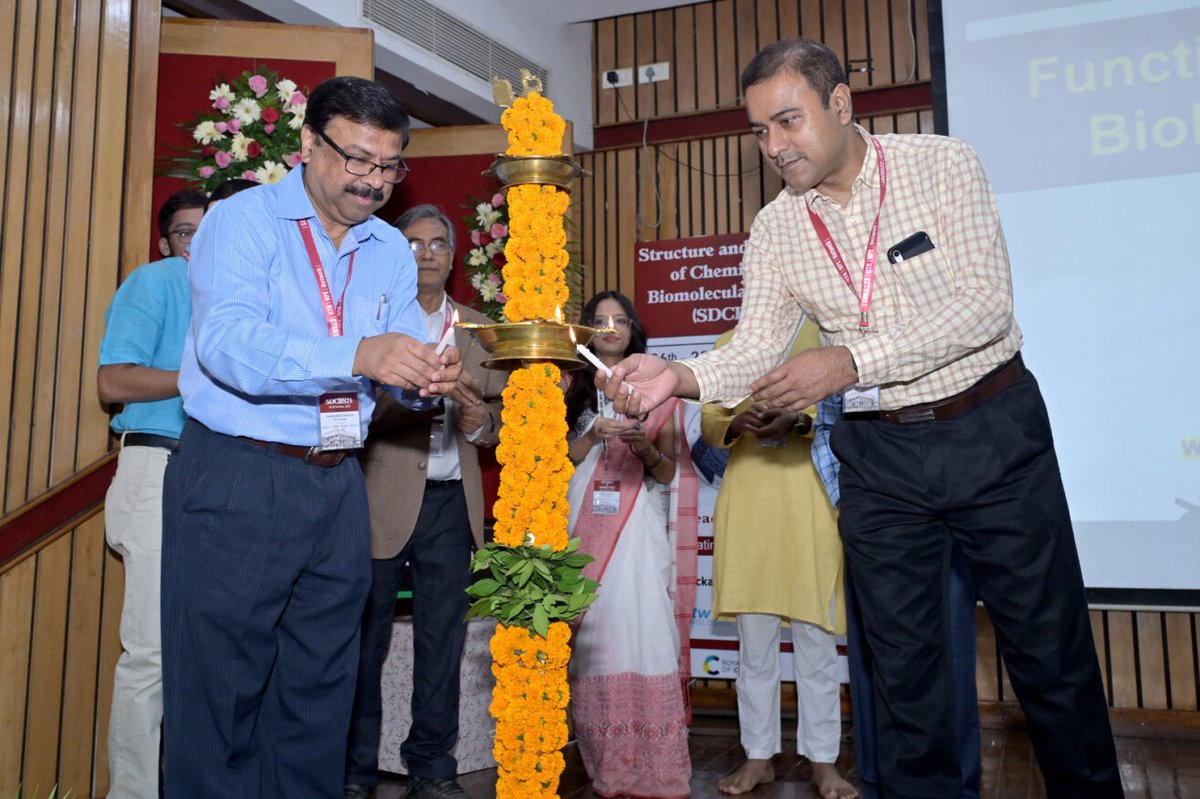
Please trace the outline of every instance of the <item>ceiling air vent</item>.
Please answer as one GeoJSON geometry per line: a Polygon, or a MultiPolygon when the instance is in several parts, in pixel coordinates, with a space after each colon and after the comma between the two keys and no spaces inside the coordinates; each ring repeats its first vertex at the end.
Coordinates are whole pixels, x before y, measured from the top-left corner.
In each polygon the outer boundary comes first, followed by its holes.
{"type": "Polygon", "coordinates": [[[438,8],[425,0],[362,0],[362,14],[365,21],[389,31],[422,49],[485,81],[497,76],[508,79],[519,92],[521,84],[520,69],[525,69],[542,79],[544,90],[549,91],[546,68],[492,39],[465,21],[438,8]]]}

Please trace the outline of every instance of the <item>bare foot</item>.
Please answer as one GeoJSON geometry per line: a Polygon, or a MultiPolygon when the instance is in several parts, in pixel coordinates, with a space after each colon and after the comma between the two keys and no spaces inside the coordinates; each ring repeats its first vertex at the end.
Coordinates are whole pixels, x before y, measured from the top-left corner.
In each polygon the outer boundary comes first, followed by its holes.
{"type": "Polygon", "coordinates": [[[816,786],[818,795],[823,799],[856,799],[859,795],[858,791],[839,774],[834,764],[812,762],[813,772],[813,781],[816,786]]]}
{"type": "Polygon", "coordinates": [[[747,759],[741,766],[718,782],[718,790],[722,793],[732,795],[741,795],[751,792],[757,787],[774,781],[775,776],[773,767],[769,759],[747,759]]]}

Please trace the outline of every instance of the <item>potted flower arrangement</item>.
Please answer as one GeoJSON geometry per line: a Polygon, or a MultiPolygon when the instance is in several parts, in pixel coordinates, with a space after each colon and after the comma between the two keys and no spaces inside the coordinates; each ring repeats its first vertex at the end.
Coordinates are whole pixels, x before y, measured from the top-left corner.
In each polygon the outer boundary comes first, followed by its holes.
{"type": "Polygon", "coordinates": [[[307,96],[296,83],[261,65],[255,72],[245,71],[236,79],[216,84],[208,95],[212,109],[197,114],[194,120],[181,125],[189,130],[199,149],[172,159],[173,168],[168,174],[195,182],[208,192],[227,179],[242,178],[261,183],[277,183],[291,169],[301,162],[300,131],[305,119],[307,96]]]}

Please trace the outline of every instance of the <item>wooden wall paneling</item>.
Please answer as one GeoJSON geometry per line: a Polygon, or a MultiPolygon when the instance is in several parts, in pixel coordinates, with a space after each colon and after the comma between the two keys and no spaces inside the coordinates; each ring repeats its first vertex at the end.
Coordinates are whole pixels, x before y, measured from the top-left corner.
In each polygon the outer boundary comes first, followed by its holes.
{"type": "Polygon", "coordinates": [[[96,744],[94,761],[93,794],[98,796],[107,794],[109,779],[108,771],[107,734],[113,691],[113,678],[117,661],[121,653],[119,630],[125,583],[123,563],[112,550],[106,548],[104,552],[103,579],[101,601],[99,665],[96,675],[97,683],[97,715],[95,733],[96,744]]]}
{"type": "Polygon", "coordinates": [[[1098,610],[1089,611],[1089,619],[1092,630],[1093,640],[1098,652],[1100,670],[1106,698],[1110,705],[1112,695],[1110,673],[1111,675],[1111,658],[1109,653],[1106,612],[1098,610]]]}
{"type": "Polygon", "coordinates": [[[710,110],[718,107],[717,81],[718,70],[717,45],[715,38],[714,6],[710,3],[693,6],[695,25],[695,49],[694,72],[697,90],[696,110],[710,110]]]}
{"type": "Polygon", "coordinates": [[[72,284],[64,282],[68,267],[65,258],[67,240],[73,233],[67,225],[67,184],[70,178],[72,103],[74,87],[74,65],[77,54],[75,32],[77,21],[75,4],[59,3],[58,36],[56,52],[53,116],[50,122],[50,162],[54,173],[53,182],[48,184],[49,198],[46,215],[46,265],[53,266],[54,292],[51,300],[43,295],[44,317],[54,324],[53,340],[55,369],[51,396],[44,406],[43,430],[54,430],[54,435],[46,438],[49,460],[47,486],[56,484],[68,478],[76,469],[76,430],[78,422],[79,387],[77,346],[64,346],[64,335],[74,322],[70,316],[64,315],[64,294],[73,293],[72,284]]]}
{"type": "Polygon", "coordinates": [[[1137,658],[1139,697],[1138,707],[1153,709],[1168,709],[1167,694],[1167,678],[1164,654],[1163,614],[1159,612],[1139,612],[1133,615],[1135,621],[1137,634],[1137,658]]]}
{"type": "Polygon", "coordinates": [[[894,44],[896,33],[893,27],[895,18],[892,3],[887,0],[862,0],[866,8],[867,39],[872,69],[870,73],[872,86],[896,84],[896,48],[894,44]]]}
{"type": "Polygon", "coordinates": [[[737,206],[737,198],[733,191],[734,183],[737,173],[736,162],[732,159],[736,151],[731,148],[731,137],[726,136],[714,141],[714,167],[711,182],[717,206],[716,223],[716,233],[723,234],[733,232],[733,220],[735,216],[740,220],[740,210],[737,206]]]}
{"type": "Polygon", "coordinates": [[[742,61],[739,67],[739,93],[740,91],[740,76],[741,70],[761,48],[784,37],[780,36],[780,0],[757,0],[756,17],[757,34],[754,51],[743,55],[742,61]]]}
{"type": "Polygon", "coordinates": [[[37,581],[34,593],[33,631],[26,730],[26,750],[23,781],[28,785],[52,786],[58,783],[58,751],[66,638],[69,578],[71,554],[69,537],[64,537],[35,555],[37,581]]]}
{"type": "Polygon", "coordinates": [[[740,173],[741,216],[737,230],[749,232],[754,218],[767,201],[763,172],[766,167],[761,156],[757,138],[751,135],[744,135],[735,138],[740,155],[738,161],[740,173]]]}
{"type": "Polygon", "coordinates": [[[717,72],[717,86],[716,107],[722,108],[736,106],[739,100],[738,82],[737,78],[740,68],[736,43],[736,35],[737,31],[733,0],[716,0],[714,7],[715,60],[717,72]]]}
{"type": "Polygon", "coordinates": [[[95,742],[98,731],[96,727],[97,704],[96,697],[98,682],[105,677],[98,672],[98,658],[101,602],[97,601],[102,592],[105,549],[103,516],[99,514],[75,528],[70,537],[72,552],[66,655],[67,671],[63,687],[63,706],[59,784],[79,795],[91,795],[95,742]]]}
{"type": "Polygon", "coordinates": [[[1132,613],[1125,611],[1107,611],[1108,642],[1112,673],[1111,680],[1112,706],[1120,708],[1136,708],[1138,699],[1137,678],[1137,664],[1135,656],[1132,613]]]}
{"type": "Polygon", "coordinates": [[[849,33],[844,14],[844,5],[847,0],[820,0],[822,12],[822,40],[841,60],[844,65],[849,57],[848,47],[849,43],[849,33]]]}
{"type": "Polygon", "coordinates": [[[675,104],[674,109],[676,113],[692,111],[698,109],[697,88],[697,66],[700,59],[697,54],[696,21],[695,6],[685,6],[672,9],[673,21],[672,35],[675,55],[672,67],[672,82],[675,86],[675,104]]]}
{"type": "Polygon", "coordinates": [[[844,39],[846,43],[845,63],[849,64],[850,72],[848,72],[849,84],[852,89],[869,87],[875,83],[884,81],[875,79],[875,74],[872,69],[874,55],[870,38],[872,22],[865,7],[869,0],[843,0],[842,5],[844,9],[844,39]],[[853,71],[859,68],[866,68],[866,71],[853,71]]]}
{"type": "Polygon", "coordinates": [[[673,179],[677,187],[676,196],[676,207],[675,228],[670,238],[685,238],[691,230],[691,220],[693,212],[690,160],[691,144],[670,144],[670,152],[674,162],[673,179]]]}
{"type": "Polygon", "coordinates": [[[655,40],[654,53],[656,62],[667,62],[670,67],[670,75],[669,79],[652,84],[655,92],[654,102],[655,116],[673,114],[677,111],[676,90],[678,85],[677,78],[680,66],[675,49],[676,36],[673,22],[674,16],[672,9],[664,9],[653,13],[653,27],[655,40]]]}
{"type": "MultiPolygon", "coordinates": [[[[658,238],[658,228],[661,223],[657,182],[656,154],[654,147],[645,147],[634,151],[635,157],[635,179],[637,183],[637,197],[638,203],[637,212],[636,241],[652,241],[658,238]]],[[[624,259],[633,260],[633,250],[624,259]]]]}
{"type": "Polygon", "coordinates": [[[583,265],[580,305],[590,296],[590,273],[594,267],[597,237],[595,233],[595,211],[598,194],[596,176],[596,156],[591,153],[584,153],[577,159],[583,168],[592,173],[592,177],[584,178],[577,186],[575,195],[578,199],[578,207],[577,224],[579,257],[583,265]]]}
{"type": "Polygon", "coordinates": [[[925,80],[930,78],[932,74],[929,49],[930,45],[929,38],[928,6],[926,0],[910,0],[905,4],[911,13],[911,25],[909,29],[915,42],[914,48],[916,59],[916,67],[912,76],[912,80],[925,80]]]}
{"type": "Polygon", "coordinates": [[[734,0],[732,12],[734,24],[732,31],[733,56],[730,71],[733,77],[733,88],[732,99],[741,101],[740,78],[742,69],[753,58],[759,47],[759,39],[758,0],[734,0]]]}
{"type": "MultiPolygon", "coordinates": [[[[633,16],[623,16],[616,19],[616,66],[622,68],[633,67],[636,59],[635,21],[633,16]]],[[[617,102],[613,121],[630,121],[638,118],[638,87],[635,70],[632,85],[607,90],[617,95],[617,102]]]]}
{"type": "Polygon", "coordinates": [[[141,122],[154,120],[158,83],[159,40],[161,35],[161,9],[159,3],[137,0],[132,37],[133,88],[129,105],[130,124],[127,131],[126,162],[127,183],[123,213],[124,236],[121,258],[122,275],[126,275],[145,261],[144,244],[154,223],[153,188],[155,127],[141,122]]]}
{"type": "Polygon", "coordinates": [[[593,28],[593,54],[595,69],[593,85],[595,118],[597,124],[613,123],[616,119],[616,90],[601,88],[600,80],[606,71],[620,66],[616,60],[615,39],[616,21],[614,17],[596,21],[593,28]]]}
{"type": "Polygon", "coordinates": [[[596,271],[595,291],[616,288],[617,273],[616,254],[619,250],[619,226],[618,221],[623,197],[618,177],[618,152],[603,153],[606,195],[603,207],[604,239],[603,268],[596,271]]]}
{"type": "Polygon", "coordinates": [[[24,734],[29,670],[34,588],[36,581],[36,565],[33,559],[29,559],[0,575],[0,660],[4,665],[5,678],[0,681],[0,795],[7,797],[15,796],[19,787],[25,740],[24,734]]]}
{"type": "Polygon", "coordinates": [[[51,437],[31,434],[36,430],[53,429],[56,364],[55,354],[60,323],[57,306],[61,285],[61,252],[58,258],[49,257],[53,251],[61,247],[61,237],[52,243],[49,231],[54,221],[47,216],[50,196],[60,194],[57,189],[61,172],[51,160],[55,115],[57,3],[41,3],[39,7],[37,46],[38,54],[35,75],[32,123],[34,133],[29,154],[31,180],[26,205],[26,273],[35,278],[32,282],[37,292],[30,319],[35,373],[29,387],[31,405],[29,420],[31,436],[28,448],[29,472],[26,491],[29,497],[43,493],[51,485],[49,472],[51,437]]]}
{"type": "Polygon", "coordinates": [[[5,295],[12,304],[12,331],[15,339],[11,354],[12,374],[7,408],[0,406],[0,418],[8,419],[5,470],[4,511],[9,510],[28,498],[28,456],[31,431],[32,395],[36,338],[37,274],[28,274],[29,265],[24,252],[33,243],[26,240],[28,233],[26,210],[32,183],[39,182],[28,156],[38,137],[34,127],[36,107],[38,4],[25,0],[18,14],[16,29],[19,38],[13,64],[14,94],[10,141],[11,155],[8,173],[2,271],[16,283],[5,286],[5,295]]]}
{"type": "Polygon", "coordinates": [[[678,224],[678,210],[679,190],[677,177],[678,165],[672,156],[678,148],[673,145],[661,145],[654,149],[658,190],[658,206],[660,217],[655,239],[670,239],[677,238],[678,224]]]}
{"type": "MultiPolygon", "coordinates": [[[[6,33],[0,30],[0,64],[11,65],[20,27],[16,24],[17,14],[17,0],[0,0],[0,18],[11,20],[14,24],[5,27],[6,33]]],[[[10,73],[3,78],[0,78],[0,154],[8,152],[9,124],[14,96],[14,87],[10,73]]],[[[2,188],[6,185],[7,158],[0,158],[0,219],[4,219],[5,205],[5,193],[2,188]]]]}
{"type": "Polygon", "coordinates": [[[1170,708],[1177,710],[1197,710],[1198,677],[1197,648],[1195,625],[1195,615],[1186,613],[1166,613],[1167,664],[1169,676],[1170,708]]]}
{"type": "Polygon", "coordinates": [[[794,0],[800,6],[800,22],[799,35],[818,40],[824,42],[824,0],[794,0]]]}
{"type": "Polygon", "coordinates": [[[637,118],[652,118],[658,115],[657,102],[657,88],[663,83],[639,83],[638,77],[640,68],[661,60],[657,55],[656,50],[657,43],[654,28],[654,12],[646,12],[634,16],[634,51],[633,76],[636,100],[635,114],[637,118]]]}
{"type": "Polygon", "coordinates": [[[622,198],[618,206],[616,250],[609,259],[614,268],[609,275],[615,281],[609,286],[633,297],[633,257],[638,234],[638,220],[637,195],[639,184],[637,165],[637,150],[623,150],[615,152],[617,163],[617,186],[622,198]]]}
{"type": "Polygon", "coordinates": [[[800,0],[776,0],[778,25],[778,39],[793,38],[800,35],[800,0]]]}

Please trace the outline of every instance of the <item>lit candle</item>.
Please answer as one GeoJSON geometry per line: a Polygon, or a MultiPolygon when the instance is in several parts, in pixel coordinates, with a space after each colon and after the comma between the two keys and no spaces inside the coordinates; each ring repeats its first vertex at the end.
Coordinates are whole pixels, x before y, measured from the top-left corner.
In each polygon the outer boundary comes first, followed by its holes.
{"type": "Polygon", "coordinates": [[[577,351],[589,362],[599,370],[604,372],[607,376],[611,377],[612,373],[611,369],[602,362],[589,348],[578,342],[573,327],[569,327],[570,338],[575,344],[577,351]]]}
{"type": "Polygon", "coordinates": [[[442,337],[435,348],[435,355],[441,355],[449,345],[453,339],[455,328],[458,323],[459,316],[456,308],[453,313],[450,325],[448,325],[442,337]]]}

